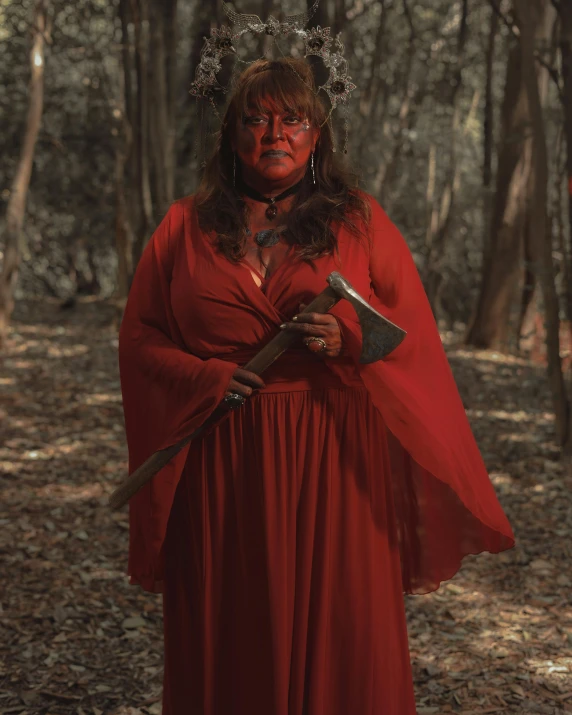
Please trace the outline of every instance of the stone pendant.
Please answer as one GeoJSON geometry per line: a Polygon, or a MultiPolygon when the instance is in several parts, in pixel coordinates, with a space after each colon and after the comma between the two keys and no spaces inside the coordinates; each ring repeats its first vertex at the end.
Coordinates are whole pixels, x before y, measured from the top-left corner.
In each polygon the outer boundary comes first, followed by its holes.
{"type": "Polygon", "coordinates": [[[257,245],[261,247],[270,247],[275,245],[279,242],[280,234],[273,229],[268,229],[261,231],[257,232],[254,238],[257,245]]]}

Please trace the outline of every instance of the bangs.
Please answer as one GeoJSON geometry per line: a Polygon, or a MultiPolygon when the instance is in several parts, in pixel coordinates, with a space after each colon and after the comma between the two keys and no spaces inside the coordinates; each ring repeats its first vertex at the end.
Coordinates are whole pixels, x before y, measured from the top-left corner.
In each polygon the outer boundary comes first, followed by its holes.
{"type": "Polygon", "coordinates": [[[308,120],[315,125],[318,111],[318,101],[311,87],[307,86],[302,78],[298,76],[291,70],[281,68],[278,70],[270,69],[252,74],[240,89],[237,104],[243,117],[253,110],[261,113],[270,108],[275,111],[290,112],[308,120]]]}

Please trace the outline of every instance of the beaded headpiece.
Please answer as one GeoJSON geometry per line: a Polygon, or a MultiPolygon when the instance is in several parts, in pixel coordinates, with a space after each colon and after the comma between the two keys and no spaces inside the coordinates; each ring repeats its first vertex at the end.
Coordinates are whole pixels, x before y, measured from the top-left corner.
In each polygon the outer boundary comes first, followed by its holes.
{"type": "MultiPolygon", "coordinates": [[[[316,0],[313,6],[306,12],[286,17],[282,23],[271,15],[265,23],[257,15],[236,13],[228,3],[223,3],[223,8],[233,27],[211,28],[210,38],[206,38],[201,53],[201,57],[189,93],[199,99],[207,100],[218,116],[215,98],[218,93],[228,93],[231,82],[225,85],[221,84],[217,76],[222,68],[221,59],[232,54],[240,64],[251,64],[254,60],[247,62],[239,59],[235,45],[240,38],[248,32],[269,37],[283,55],[277,39],[294,35],[304,42],[303,57],[315,56],[321,58],[329,73],[326,82],[317,88],[316,93],[325,92],[330,100],[331,108],[326,121],[330,119],[333,111],[340,105],[344,110],[350,94],[356,87],[348,73],[348,61],[343,57],[344,47],[339,33],[335,38],[331,38],[331,28],[316,27],[305,30],[306,25],[315,13],[320,0],[316,0]]],[[[343,151],[347,152],[348,124],[347,114],[344,113],[345,137],[343,151]]]]}

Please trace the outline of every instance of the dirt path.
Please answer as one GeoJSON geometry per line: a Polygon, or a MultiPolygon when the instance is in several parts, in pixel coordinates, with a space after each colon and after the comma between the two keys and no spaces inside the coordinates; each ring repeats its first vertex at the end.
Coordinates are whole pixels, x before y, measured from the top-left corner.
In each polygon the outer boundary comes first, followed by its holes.
{"type": "MultiPolygon", "coordinates": [[[[66,312],[50,301],[32,301],[19,305],[14,331],[0,369],[0,417],[3,441],[0,445],[0,547],[2,554],[2,585],[0,589],[0,714],[115,715],[159,714],[162,668],[161,600],[128,586],[124,574],[128,534],[126,514],[111,515],[106,506],[107,496],[127,469],[116,358],[116,310],[109,304],[87,301],[66,312]]],[[[450,713],[572,714],[572,473],[560,462],[551,438],[553,423],[543,371],[525,361],[450,347],[449,353],[468,413],[500,498],[514,526],[519,547],[504,555],[470,557],[457,577],[433,595],[407,598],[411,647],[419,715],[450,713]]]]}

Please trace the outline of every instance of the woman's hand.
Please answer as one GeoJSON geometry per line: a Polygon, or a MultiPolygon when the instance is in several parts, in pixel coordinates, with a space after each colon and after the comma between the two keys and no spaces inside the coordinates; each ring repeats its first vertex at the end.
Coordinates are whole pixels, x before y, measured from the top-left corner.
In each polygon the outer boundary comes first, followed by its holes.
{"type": "Polygon", "coordinates": [[[226,395],[233,393],[239,394],[243,397],[247,397],[251,396],[254,390],[258,390],[264,388],[265,384],[261,378],[254,373],[238,367],[234,372],[227,390],[226,395]]]}
{"type": "MultiPolygon", "coordinates": [[[[294,331],[299,333],[304,342],[313,353],[327,357],[338,357],[342,351],[343,345],[341,333],[339,325],[335,317],[329,313],[312,313],[301,313],[293,318],[292,321],[281,325],[281,329],[294,331]],[[320,342],[308,340],[312,338],[319,338],[326,344],[323,350],[320,342]]],[[[299,309],[303,310],[305,307],[302,303],[299,309]]]]}

